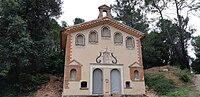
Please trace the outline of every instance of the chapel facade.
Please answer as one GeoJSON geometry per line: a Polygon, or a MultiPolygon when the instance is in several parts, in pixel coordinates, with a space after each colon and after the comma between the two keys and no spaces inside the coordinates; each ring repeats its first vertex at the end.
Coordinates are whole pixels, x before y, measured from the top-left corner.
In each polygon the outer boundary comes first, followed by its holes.
{"type": "Polygon", "coordinates": [[[61,32],[61,47],[65,52],[64,82],[63,83],[63,96],[100,96],[109,95],[111,96],[115,94],[120,95],[141,95],[145,94],[145,90],[144,75],[142,59],[141,43],[140,39],[143,38],[144,34],[137,30],[116,21],[117,20],[112,19],[110,9],[107,5],[103,5],[99,7],[99,14],[97,19],[65,28],[65,30],[61,32]]]}

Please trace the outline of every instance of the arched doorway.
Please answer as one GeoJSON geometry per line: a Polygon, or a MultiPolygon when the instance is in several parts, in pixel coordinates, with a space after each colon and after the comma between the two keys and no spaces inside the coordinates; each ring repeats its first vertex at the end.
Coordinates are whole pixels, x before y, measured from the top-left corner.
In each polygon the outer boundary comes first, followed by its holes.
{"type": "Polygon", "coordinates": [[[111,82],[111,94],[121,94],[121,80],[120,71],[116,69],[113,69],[111,72],[110,80],[111,82]]]}
{"type": "Polygon", "coordinates": [[[103,75],[102,70],[98,69],[95,69],[93,72],[93,86],[92,90],[93,88],[92,93],[95,94],[103,94],[103,75]]]}

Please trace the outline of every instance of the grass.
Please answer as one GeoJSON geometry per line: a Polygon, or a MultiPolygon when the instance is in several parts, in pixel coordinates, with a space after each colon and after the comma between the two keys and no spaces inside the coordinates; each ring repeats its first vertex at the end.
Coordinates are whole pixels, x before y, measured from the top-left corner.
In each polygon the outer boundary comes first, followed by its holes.
{"type": "Polygon", "coordinates": [[[188,95],[191,90],[191,89],[187,87],[182,87],[184,88],[178,88],[171,92],[166,93],[168,94],[166,94],[162,96],[173,97],[188,97],[188,95]]]}
{"type": "Polygon", "coordinates": [[[193,75],[188,72],[189,71],[183,70],[178,70],[175,72],[146,72],[145,75],[145,82],[149,89],[153,90],[157,93],[159,97],[200,97],[200,96],[195,89],[194,85],[193,84],[191,78],[192,80],[193,75]]]}
{"type": "Polygon", "coordinates": [[[166,93],[168,94],[162,95],[160,96],[162,97],[200,97],[200,93],[199,95],[195,89],[195,87],[191,87],[189,84],[189,86],[185,86],[185,87],[178,88],[171,92],[166,93]]]}
{"type": "Polygon", "coordinates": [[[171,91],[173,91],[175,88],[175,83],[170,79],[166,78],[163,74],[159,73],[145,73],[145,82],[148,87],[156,92],[157,92],[158,95],[164,95],[171,91]]]}

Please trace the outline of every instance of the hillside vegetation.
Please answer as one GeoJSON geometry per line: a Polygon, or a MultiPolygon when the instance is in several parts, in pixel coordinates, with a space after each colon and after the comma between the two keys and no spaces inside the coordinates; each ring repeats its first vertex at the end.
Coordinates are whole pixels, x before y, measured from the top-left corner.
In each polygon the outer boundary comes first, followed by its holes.
{"type": "Polygon", "coordinates": [[[186,70],[181,70],[177,68],[169,66],[165,66],[161,67],[155,67],[145,70],[145,82],[148,87],[148,90],[155,91],[156,94],[161,97],[198,97],[200,96],[195,89],[195,87],[193,83],[193,74],[192,74],[186,70]]]}

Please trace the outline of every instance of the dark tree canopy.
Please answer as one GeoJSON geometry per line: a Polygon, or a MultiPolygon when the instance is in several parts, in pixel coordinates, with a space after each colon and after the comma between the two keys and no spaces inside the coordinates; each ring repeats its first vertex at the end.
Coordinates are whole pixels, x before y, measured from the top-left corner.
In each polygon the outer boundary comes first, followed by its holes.
{"type": "Polygon", "coordinates": [[[142,48],[143,52],[143,57],[144,67],[147,68],[148,68],[156,66],[162,66],[168,64],[169,60],[170,60],[169,58],[170,52],[168,52],[169,50],[169,44],[165,43],[162,42],[165,41],[163,38],[161,33],[155,32],[151,32],[146,34],[144,39],[142,41],[143,45],[142,43],[143,49],[142,48]]]}
{"type": "Polygon", "coordinates": [[[200,74],[200,36],[196,37],[195,36],[194,42],[192,44],[194,47],[196,54],[195,52],[196,58],[193,62],[192,65],[191,65],[194,72],[200,74]]]}
{"type": "Polygon", "coordinates": [[[0,80],[0,92],[1,96],[5,96],[3,94],[6,90],[4,87],[17,90],[18,92],[13,94],[11,93],[8,95],[12,95],[16,96],[32,90],[37,89],[37,85],[41,84],[43,79],[38,77],[44,77],[42,74],[46,73],[51,74],[63,74],[63,52],[58,51],[59,47],[59,33],[61,28],[58,23],[52,18],[61,16],[61,4],[63,3],[58,0],[0,0],[0,63],[0,76],[3,75],[0,80]],[[36,82],[35,78],[38,78],[36,82]],[[12,86],[8,85],[12,83],[12,86]]]}
{"type": "Polygon", "coordinates": [[[111,6],[112,10],[118,15],[115,17],[114,18],[129,26],[134,28],[145,33],[149,30],[148,29],[149,26],[147,22],[147,18],[146,17],[143,9],[141,5],[142,5],[142,0],[116,0],[116,3],[112,5],[111,6]]]}
{"type": "Polygon", "coordinates": [[[85,20],[81,18],[75,18],[73,21],[75,26],[75,24],[79,24],[85,22],[85,20]]]}

